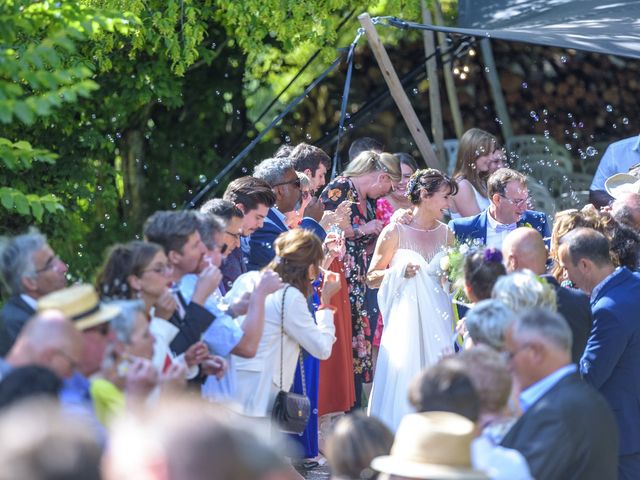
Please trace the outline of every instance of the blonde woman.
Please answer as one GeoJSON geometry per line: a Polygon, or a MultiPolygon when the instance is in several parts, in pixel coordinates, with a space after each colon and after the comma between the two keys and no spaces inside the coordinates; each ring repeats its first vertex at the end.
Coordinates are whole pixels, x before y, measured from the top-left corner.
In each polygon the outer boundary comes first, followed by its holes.
{"type": "Polygon", "coordinates": [[[533,308],[545,308],[555,312],[557,311],[557,302],[555,290],[552,286],[528,269],[523,269],[498,278],[493,288],[492,297],[502,302],[516,314],[526,309],[533,308]]]}
{"type": "Polygon", "coordinates": [[[360,398],[359,392],[362,383],[372,382],[372,362],[371,339],[373,332],[370,320],[377,320],[377,312],[368,313],[365,298],[366,287],[365,278],[369,261],[366,249],[368,245],[374,243],[383,226],[382,221],[376,219],[375,206],[367,200],[375,200],[389,194],[401,182],[402,175],[399,158],[389,153],[378,153],[371,151],[364,151],[350,162],[344,172],[329,183],[321,194],[321,198],[326,210],[335,211],[344,200],[350,203],[350,225],[344,230],[346,241],[346,253],[343,258],[343,266],[348,287],[352,313],[352,328],[353,362],[357,403],[360,398]]]}
{"type": "Polygon", "coordinates": [[[451,203],[451,214],[452,218],[466,217],[476,215],[486,209],[489,205],[487,189],[487,179],[494,172],[500,168],[504,167],[504,154],[495,136],[481,129],[473,128],[464,133],[461,139],[454,171],[452,177],[458,184],[459,189],[456,195],[452,196],[451,203]]]}

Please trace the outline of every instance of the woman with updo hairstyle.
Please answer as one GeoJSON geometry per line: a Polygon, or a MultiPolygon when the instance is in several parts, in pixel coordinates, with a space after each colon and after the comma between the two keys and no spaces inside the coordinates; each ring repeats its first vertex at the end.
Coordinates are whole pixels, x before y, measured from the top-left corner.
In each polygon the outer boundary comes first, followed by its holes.
{"type": "Polygon", "coordinates": [[[369,306],[366,301],[366,286],[364,281],[369,261],[368,247],[372,246],[383,227],[383,221],[376,219],[375,204],[368,202],[389,195],[402,179],[402,174],[399,158],[389,153],[379,153],[372,151],[363,151],[350,161],[345,170],[325,187],[320,197],[326,210],[346,213],[349,218],[348,225],[344,230],[346,252],[341,261],[348,286],[351,310],[354,380],[356,391],[357,406],[359,406],[362,384],[372,382],[372,352],[371,343],[378,312],[369,312],[369,306]]]}
{"type": "MultiPolygon", "coordinates": [[[[283,282],[283,287],[266,297],[264,316],[264,330],[254,358],[236,358],[237,385],[234,401],[245,416],[266,418],[270,415],[276,395],[281,390],[289,391],[292,385],[301,347],[315,358],[325,359],[330,356],[334,339],[333,307],[328,304],[340,286],[339,280],[335,274],[326,272],[315,319],[309,311],[307,300],[313,290],[312,284],[320,274],[320,263],[324,257],[322,244],[313,232],[298,228],[281,234],[274,243],[275,257],[264,269],[278,273],[283,282]]],[[[258,271],[251,271],[240,276],[225,297],[232,303],[246,292],[253,292],[262,274],[258,271]]]]}
{"type": "Polygon", "coordinates": [[[453,195],[451,203],[451,214],[452,218],[466,217],[476,215],[488,208],[489,203],[487,188],[487,179],[494,172],[504,166],[504,154],[495,136],[483,130],[477,128],[473,128],[466,131],[460,139],[455,168],[452,177],[459,183],[459,190],[457,194],[453,195]]]}
{"type": "Polygon", "coordinates": [[[493,287],[492,298],[499,300],[517,314],[527,309],[536,308],[545,308],[553,312],[557,312],[557,298],[555,290],[551,285],[528,269],[523,269],[509,274],[498,279],[493,287]]]}
{"type": "Polygon", "coordinates": [[[474,304],[482,300],[490,298],[494,286],[499,277],[506,275],[506,269],[502,262],[503,258],[501,251],[494,248],[484,248],[469,252],[465,257],[463,263],[464,288],[466,294],[470,301],[474,304]]]}
{"type": "Polygon", "coordinates": [[[452,348],[453,316],[449,295],[439,277],[431,273],[430,262],[439,262],[446,248],[454,243],[454,234],[441,220],[449,205],[449,196],[457,192],[457,183],[436,169],[424,169],[414,172],[407,186],[407,196],[413,206],[411,222],[407,224],[391,223],[382,232],[377,242],[367,277],[368,286],[379,287],[378,301],[384,325],[376,368],[376,374],[369,403],[369,414],[376,416],[395,431],[402,417],[411,411],[406,392],[412,378],[425,368],[436,363],[441,356],[452,348]]]}

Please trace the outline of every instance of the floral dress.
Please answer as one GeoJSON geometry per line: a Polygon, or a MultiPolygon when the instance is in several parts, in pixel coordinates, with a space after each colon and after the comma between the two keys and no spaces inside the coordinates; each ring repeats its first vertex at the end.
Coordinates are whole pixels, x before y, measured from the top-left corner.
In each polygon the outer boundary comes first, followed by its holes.
{"type": "MultiPolygon", "coordinates": [[[[365,299],[366,288],[365,281],[369,260],[366,251],[366,245],[376,238],[370,235],[364,235],[356,239],[352,238],[346,240],[346,253],[343,259],[345,276],[348,286],[349,298],[352,308],[352,338],[354,373],[361,381],[366,383],[372,381],[372,367],[371,344],[369,339],[371,335],[369,315],[367,311],[365,299]]],[[[367,200],[359,198],[356,188],[348,177],[338,176],[327,185],[321,195],[321,200],[327,210],[335,210],[339,204],[346,200],[354,202],[351,206],[351,224],[362,226],[371,220],[375,219],[375,212],[367,200]]]]}

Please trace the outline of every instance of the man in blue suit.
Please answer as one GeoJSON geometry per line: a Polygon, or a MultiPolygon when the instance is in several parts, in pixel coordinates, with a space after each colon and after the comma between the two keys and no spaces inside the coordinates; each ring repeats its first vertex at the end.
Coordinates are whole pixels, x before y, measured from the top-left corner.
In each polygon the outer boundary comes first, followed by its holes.
{"type": "Polygon", "coordinates": [[[637,479],[640,471],[640,323],[638,313],[640,309],[640,278],[624,267],[615,267],[610,258],[609,243],[604,235],[592,229],[578,228],[562,237],[558,254],[560,263],[576,286],[590,295],[593,318],[593,327],[580,363],[580,370],[584,379],[600,391],[609,403],[616,417],[620,432],[619,479],[637,479]]]}
{"type": "Polygon", "coordinates": [[[458,241],[475,243],[501,249],[504,238],[512,231],[519,227],[531,227],[538,231],[547,242],[550,235],[549,226],[544,213],[528,210],[528,193],[526,176],[516,171],[506,168],[500,168],[488,178],[488,193],[491,204],[486,210],[475,216],[456,219],[452,220],[449,225],[454,232],[458,241]]]}
{"type": "MultiPolygon", "coordinates": [[[[301,197],[300,181],[289,157],[266,159],[256,166],[254,171],[253,176],[267,182],[272,188],[276,196],[275,205],[270,209],[264,221],[264,225],[253,233],[249,239],[248,270],[257,270],[268,264],[274,256],[273,244],[278,236],[289,229],[286,223],[285,213],[293,211],[301,197]]],[[[323,241],[326,233],[319,223],[323,212],[323,204],[316,199],[312,199],[304,212],[304,217],[300,226],[313,231],[323,241]]]]}

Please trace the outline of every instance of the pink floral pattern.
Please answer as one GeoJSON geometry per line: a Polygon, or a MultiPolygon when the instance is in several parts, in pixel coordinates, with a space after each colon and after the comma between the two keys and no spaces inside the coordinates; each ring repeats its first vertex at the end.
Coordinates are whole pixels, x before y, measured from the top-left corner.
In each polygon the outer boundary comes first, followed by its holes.
{"type": "Polygon", "coordinates": [[[394,212],[394,208],[391,204],[387,199],[383,197],[378,199],[376,203],[376,218],[382,221],[385,227],[390,223],[390,220],[394,212]]]}

